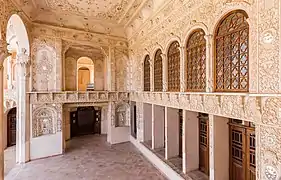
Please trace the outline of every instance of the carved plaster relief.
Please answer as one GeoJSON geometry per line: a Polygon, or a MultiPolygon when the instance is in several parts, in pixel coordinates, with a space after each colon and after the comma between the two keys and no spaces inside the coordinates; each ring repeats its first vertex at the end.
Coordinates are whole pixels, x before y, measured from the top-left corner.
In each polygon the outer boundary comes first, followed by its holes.
{"type": "Polygon", "coordinates": [[[35,39],[33,44],[32,47],[32,71],[33,71],[32,75],[33,90],[38,91],[43,91],[56,90],[56,82],[60,80],[56,73],[56,64],[59,59],[57,57],[57,52],[54,47],[51,43],[53,43],[52,41],[47,43],[47,42],[43,40],[35,39]]]}
{"type": "Polygon", "coordinates": [[[55,134],[57,132],[61,132],[62,128],[62,105],[60,104],[54,104],[50,105],[33,105],[32,108],[33,111],[32,116],[32,134],[33,138],[45,135],[55,134]]]}
{"type": "Polygon", "coordinates": [[[115,127],[125,127],[130,126],[130,108],[129,104],[125,102],[123,102],[119,103],[116,107],[116,113],[115,111],[116,116],[115,127]]]}
{"type": "Polygon", "coordinates": [[[43,107],[45,108],[40,108],[35,110],[33,114],[33,122],[32,126],[33,138],[41,136],[55,134],[56,132],[57,127],[56,126],[56,112],[53,108],[47,107],[43,107]]]}

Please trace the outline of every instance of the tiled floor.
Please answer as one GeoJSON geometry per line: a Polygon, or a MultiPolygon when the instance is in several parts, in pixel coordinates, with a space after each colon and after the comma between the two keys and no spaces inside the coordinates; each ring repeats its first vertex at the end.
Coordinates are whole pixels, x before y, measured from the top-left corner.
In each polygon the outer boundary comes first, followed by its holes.
{"type": "Polygon", "coordinates": [[[77,138],[70,141],[68,152],[64,155],[40,160],[33,161],[22,166],[17,166],[8,173],[4,180],[64,180],[62,179],[71,180],[165,180],[165,179],[156,168],[151,165],[132,144],[128,143],[120,144],[111,146],[106,143],[106,136],[86,136],[77,138]]]}
{"type": "Polygon", "coordinates": [[[8,172],[16,165],[16,146],[11,146],[13,147],[8,147],[8,148],[4,150],[4,173],[5,175],[9,173],[8,172]]]}

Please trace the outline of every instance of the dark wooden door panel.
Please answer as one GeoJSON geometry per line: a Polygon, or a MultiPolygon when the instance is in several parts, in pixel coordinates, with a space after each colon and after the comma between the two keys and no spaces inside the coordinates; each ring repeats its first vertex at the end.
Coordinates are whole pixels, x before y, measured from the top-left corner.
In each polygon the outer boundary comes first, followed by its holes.
{"type": "Polygon", "coordinates": [[[70,112],[70,119],[71,133],[71,137],[73,137],[77,136],[78,132],[78,129],[77,122],[78,124],[77,119],[77,111],[73,111],[75,112],[70,112]]]}
{"type": "Polygon", "coordinates": [[[94,124],[95,122],[94,127],[94,133],[97,134],[101,134],[101,110],[95,110],[95,116],[94,117],[95,121],[94,124]]]}
{"type": "Polygon", "coordinates": [[[17,121],[16,114],[16,108],[12,108],[8,114],[8,119],[7,117],[8,121],[8,146],[11,146],[16,145],[16,125],[17,121]]]}
{"type": "Polygon", "coordinates": [[[209,175],[209,124],[208,115],[206,114],[199,113],[199,117],[198,115],[199,121],[199,169],[207,175],[209,175]]]}
{"type": "Polygon", "coordinates": [[[179,157],[182,157],[182,150],[183,146],[182,148],[182,142],[183,128],[183,121],[182,110],[179,110],[179,157]]]}
{"type": "MultiPolygon", "coordinates": [[[[250,123],[239,124],[231,123],[230,126],[230,180],[255,180],[256,178],[256,172],[255,167],[256,169],[255,150],[255,133],[254,128],[250,127],[250,123]]],[[[237,121],[231,121],[234,122],[239,122],[237,121]]]]}

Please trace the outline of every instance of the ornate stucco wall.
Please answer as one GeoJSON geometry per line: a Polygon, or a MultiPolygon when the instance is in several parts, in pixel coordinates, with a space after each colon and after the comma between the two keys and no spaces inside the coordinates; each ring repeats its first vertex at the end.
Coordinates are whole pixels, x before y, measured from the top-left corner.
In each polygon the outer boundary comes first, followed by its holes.
{"type": "MultiPolygon", "coordinates": [[[[139,92],[131,95],[131,99],[137,102],[138,121],[139,139],[141,140],[143,118],[142,117],[142,107],[144,102],[165,106],[169,106],[194,111],[201,112],[228,117],[233,117],[253,122],[256,124],[257,149],[256,151],[257,169],[257,178],[264,180],[278,179],[281,175],[280,147],[281,137],[281,118],[279,114],[281,101],[277,93],[281,93],[281,72],[280,44],[281,46],[280,31],[281,9],[279,0],[204,0],[192,0],[188,1],[172,0],[160,11],[145,20],[139,19],[141,25],[136,28],[129,27],[128,33],[129,39],[129,54],[130,64],[132,68],[128,76],[132,76],[131,86],[131,90],[139,92]],[[249,57],[250,93],[252,95],[236,93],[231,95],[223,94],[209,94],[203,93],[199,94],[185,93],[180,93],[177,95],[161,93],[142,93],[142,84],[143,78],[142,73],[143,61],[146,54],[150,55],[153,65],[153,58],[157,49],[161,49],[165,56],[170,43],[175,40],[180,41],[181,47],[185,47],[187,38],[190,32],[197,28],[201,28],[205,31],[209,53],[207,56],[207,67],[210,75],[208,85],[212,90],[213,80],[213,36],[218,22],[228,13],[238,9],[244,10],[249,16],[248,20],[250,27],[249,57]]],[[[181,86],[185,87],[182,79],[181,86]]],[[[181,57],[182,62],[185,57],[181,57]]]]}

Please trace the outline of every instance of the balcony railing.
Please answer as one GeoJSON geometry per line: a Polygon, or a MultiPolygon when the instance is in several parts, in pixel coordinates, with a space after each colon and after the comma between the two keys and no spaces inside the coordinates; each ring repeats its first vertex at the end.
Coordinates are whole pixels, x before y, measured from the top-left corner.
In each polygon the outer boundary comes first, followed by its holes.
{"type": "Polygon", "coordinates": [[[30,92],[28,93],[30,98],[30,103],[34,104],[45,103],[69,103],[90,102],[103,102],[114,101],[129,100],[129,93],[127,92],[115,92],[109,91],[111,92],[105,91],[86,91],[82,92],[76,91],[62,91],[60,92],[30,92]]]}
{"type": "Polygon", "coordinates": [[[154,92],[131,92],[130,95],[130,100],[133,101],[154,104],[154,105],[165,106],[173,108],[182,109],[191,111],[200,112],[226,117],[233,118],[255,122],[261,122],[264,124],[268,125],[281,127],[280,113],[281,111],[281,95],[275,94],[276,95],[268,94],[260,94],[238,93],[190,93],[186,92],[182,93],[154,92]]]}

